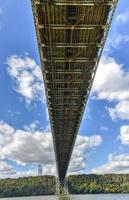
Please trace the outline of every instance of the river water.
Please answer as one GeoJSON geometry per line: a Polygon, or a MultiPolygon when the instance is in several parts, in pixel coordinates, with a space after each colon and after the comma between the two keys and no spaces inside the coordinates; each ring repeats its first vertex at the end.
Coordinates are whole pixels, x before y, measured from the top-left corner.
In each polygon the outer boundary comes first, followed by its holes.
{"type": "Polygon", "coordinates": [[[4,198],[0,199],[1,200],[129,200],[129,194],[121,194],[123,195],[119,194],[121,195],[117,194],[103,194],[99,195],[73,195],[61,197],[53,196],[47,196],[31,197],[26,197],[10,198],[6,198],[2,199],[4,198]]]}

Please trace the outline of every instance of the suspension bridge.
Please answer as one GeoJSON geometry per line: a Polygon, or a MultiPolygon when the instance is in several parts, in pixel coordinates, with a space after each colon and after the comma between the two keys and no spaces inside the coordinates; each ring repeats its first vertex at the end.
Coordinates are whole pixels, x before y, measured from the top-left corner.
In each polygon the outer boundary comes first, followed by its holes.
{"type": "Polygon", "coordinates": [[[42,67],[44,81],[47,100],[50,120],[53,139],[56,161],[58,176],[60,182],[63,183],[65,179],[71,156],[80,125],[83,114],[88,98],[96,72],[102,53],[104,46],[111,24],[118,1],[116,0],[31,0],[35,26],[42,67]]]}

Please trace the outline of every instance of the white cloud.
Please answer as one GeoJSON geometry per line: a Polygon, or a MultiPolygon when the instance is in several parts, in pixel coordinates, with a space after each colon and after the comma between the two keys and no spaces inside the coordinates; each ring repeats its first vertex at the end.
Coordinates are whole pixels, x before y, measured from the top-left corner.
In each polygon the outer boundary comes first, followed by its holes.
{"type": "MultiPolygon", "coordinates": [[[[34,165],[40,163],[43,165],[43,169],[44,173],[55,174],[55,160],[53,148],[52,137],[50,132],[36,131],[37,130],[31,132],[31,129],[24,130],[18,129],[20,130],[16,130],[11,126],[1,121],[0,124],[0,159],[7,159],[13,161],[14,161],[18,164],[23,165],[30,164],[34,165]]],[[[94,135],[89,137],[85,136],[80,136],[78,135],[70,165],[69,172],[73,172],[81,170],[86,167],[85,161],[86,157],[86,155],[85,151],[93,148],[99,146],[102,142],[102,138],[98,135],[94,135]]],[[[33,126],[32,128],[37,128],[33,126]]]]}
{"type": "Polygon", "coordinates": [[[31,170],[23,171],[17,171],[17,173],[11,177],[14,177],[12,178],[26,177],[33,176],[37,176],[38,175],[38,171],[35,169],[29,169],[31,170]]]}
{"type": "Polygon", "coordinates": [[[31,103],[34,100],[40,100],[44,102],[45,100],[44,89],[43,84],[43,80],[42,73],[40,68],[33,59],[27,56],[27,55],[23,57],[15,55],[11,55],[7,60],[7,64],[8,66],[7,71],[8,69],[8,74],[10,75],[14,82],[14,87],[15,91],[22,95],[27,103],[31,103]]]}
{"type": "Polygon", "coordinates": [[[116,62],[114,58],[108,57],[103,57],[100,62],[94,82],[92,90],[94,92],[96,92],[96,97],[99,99],[105,99],[109,101],[112,101],[117,100],[115,101],[124,100],[129,100],[129,92],[128,88],[129,84],[129,72],[125,72],[122,65],[120,65],[116,62]]]}
{"type": "Polygon", "coordinates": [[[7,164],[5,161],[1,161],[0,159],[0,178],[3,177],[3,178],[11,175],[15,175],[16,173],[11,165],[7,164]]]}
{"type": "Polygon", "coordinates": [[[73,174],[73,173],[78,171],[79,172],[83,171],[86,167],[86,158],[87,160],[86,155],[87,155],[86,152],[89,148],[89,150],[94,148],[98,146],[102,143],[102,139],[101,136],[97,135],[89,136],[91,137],[83,136],[78,135],[77,138],[72,156],[69,167],[69,174],[73,174]]]}
{"type": "MultiPolygon", "coordinates": [[[[23,166],[22,171],[20,170],[21,171],[14,170],[14,168],[10,165],[3,161],[0,161],[0,179],[11,178],[27,177],[32,176],[38,176],[38,165],[34,165],[27,170],[23,169],[25,168],[23,166]]],[[[43,166],[43,175],[54,175],[55,177],[56,172],[56,170],[55,166],[49,165],[50,166],[45,167],[47,166],[43,166]]]]}
{"type": "Polygon", "coordinates": [[[26,171],[22,170],[24,171],[18,171],[14,170],[14,168],[10,165],[5,162],[1,161],[0,162],[0,179],[11,178],[27,177],[30,176],[37,176],[38,174],[38,170],[34,169],[30,169],[26,171]]]}
{"type": "Polygon", "coordinates": [[[115,156],[111,154],[110,154],[108,158],[108,162],[105,164],[99,167],[92,169],[92,173],[102,174],[113,173],[129,173],[129,154],[125,154],[115,155],[115,156]]]}
{"type": "Polygon", "coordinates": [[[113,48],[116,49],[120,48],[121,46],[122,45],[127,42],[129,42],[129,36],[128,35],[124,35],[123,33],[123,35],[119,33],[115,32],[116,33],[112,33],[112,35],[107,39],[106,48],[105,46],[105,51],[110,52],[111,52],[113,48]]]}
{"type": "Polygon", "coordinates": [[[129,107],[129,101],[122,101],[118,103],[115,107],[111,108],[109,106],[108,110],[110,115],[113,120],[119,119],[128,120],[129,120],[129,111],[128,113],[129,107]]]}
{"type": "MultiPolygon", "coordinates": [[[[33,176],[37,176],[38,174],[38,170],[37,166],[39,165],[34,165],[33,168],[26,171],[26,170],[21,171],[17,171],[17,172],[14,176],[13,174],[13,178],[24,177],[33,176]]],[[[47,165],[42,165],[43,169],[43,173],[41,174],[46,175],[54,175],[55,177],[56,173],[56,166],[54,165],[49,165],[45,166],[47,165]]]]}
{"type": "Polygon", "coordinates": [[[0,145],[0,157],[3,158],[9,159],[15,161],[20,164],[35,163],[44,163],[47,165],[54,163],[54,157],[52,141],[50,133],[44,133],[39,131],[31,132],[24,130],[15,130],[9,125],[3,122],[1,122],[0,125],[0,138],[1,136],[0,145]]]}
{"type": "Polygon", "coordinates": [[[127,125],[123,126],[121,126],[120,131],[120,139],[122,143],[122,144],[127,145],[129,145],[129,126],[127,125]]]}
{"type": "MultiPolygon", "coordinates": [[[[96,168],[93,168],[91,172],[94,173],[100,174],[113,173],[129,173],[129,154],[125,154],[115,155],[110,154],[108,158],[108,162],[101,166],[96,168]]],[[[122,144],[125,145],[129,145],[129,126],[127,125],[123,126],[121,126],[120,130],[120,134],[119,138],[122,144]]]]}
{"type": "Polygon", "coordinates": [[[129,21],[129,10],[128,12],[129,8],[128,10],[124,12],[117,15],[115,21],[115,22],[119,24],[120,23],[124,24],[125,23],[129,21]]]}
{"type": "Polygon", "coordinates": [[[25,127],[23,128],[27,131],[31,132],[35,132],[36,128],[37,130],[40,125],[41,124],[37,121],[35,121],[31,123],[31,124],[23,126],[25,127]]]}
{"type": "Polygon", "coordinates": [[[129,73],[128,71],[124,71],[123,66],[117,63],[114,58],[108,57],[103,57],[100,62],[96,76],[94,82],[92,90],[92,92],[95,96],[93,97],[102,100],[107,100],[110,102],[115,102],[115,107],[112,107],[108,108],[109,113],[113,120],[118,118],[123,119],[129,119],[128,109],[129,107],[129,73]]]}
{"type": "Polygon", "coordinates": [[[128,23],[127,23],[129,20],[129,11],[127,10],[122,13],[118,14],[114,20],[114,22],[112,26],[111,31],[107,39],[106,45],[104,51],[105,49],[106,53],[111,53],[113,49],[118,49],[122,47],[126,42],[129,42],[129,34],[126,32],[128,31],[125,32],[126,29],[127,30],[126,25],[128,28],[128,23]]]}
{"type": "Polygon", "coordinates": [[[108,131],[109,129],[109,128],[105,126],[101,126],[100,129],[102,131],[108,131]]]}

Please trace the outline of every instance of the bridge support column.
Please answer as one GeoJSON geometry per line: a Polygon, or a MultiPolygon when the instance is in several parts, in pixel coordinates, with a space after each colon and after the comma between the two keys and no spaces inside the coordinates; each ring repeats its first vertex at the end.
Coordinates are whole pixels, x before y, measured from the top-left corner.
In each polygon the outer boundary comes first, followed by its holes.
{"type": "Polygon", "coordinates": [[[68,189],[68,181],[66,180],[59,180],[57,177],[56,182],[56,195],[68,195],[69,194],[68,189]]]}

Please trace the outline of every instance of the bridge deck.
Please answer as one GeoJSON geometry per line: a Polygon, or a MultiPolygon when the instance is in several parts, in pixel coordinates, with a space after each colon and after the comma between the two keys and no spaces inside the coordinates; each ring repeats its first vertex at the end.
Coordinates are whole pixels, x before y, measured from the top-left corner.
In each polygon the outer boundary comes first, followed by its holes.
{"type": "Polygon", "coordinates": [[[45,85],[49,112],[54,144],[59,178],[63,180],[66,174],[71,155],[82,117],[84,109],[91,87],[92,83],[98,64],[107,35],[115,8],[116,6],[117,0],[64,0],[32,0],[32,4],[35,23],[42,65],[45,85]]]}

